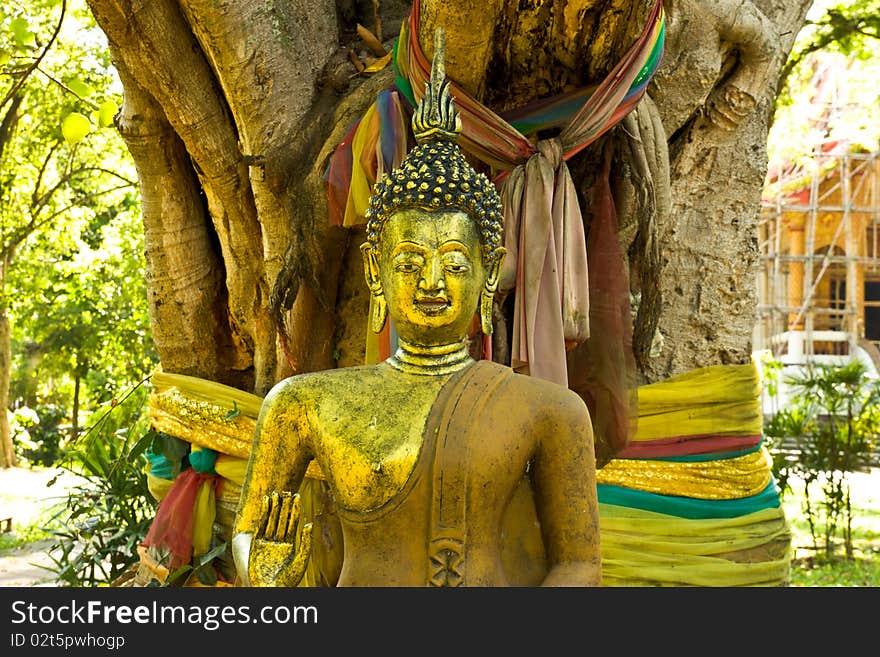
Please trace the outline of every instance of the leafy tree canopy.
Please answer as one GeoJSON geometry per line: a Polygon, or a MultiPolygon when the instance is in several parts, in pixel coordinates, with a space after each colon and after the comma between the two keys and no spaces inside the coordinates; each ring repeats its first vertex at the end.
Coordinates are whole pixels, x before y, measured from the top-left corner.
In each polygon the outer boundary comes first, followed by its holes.
{"type": "Polygon", "coordinates": [[[810,154],[817,148],[828,148],[845,145],[849,150],[870,152],[877,149],[880,138],[880,89],[875,82],[880,76],[880,0],[851,0],[847,2],[827,1],[815,3],[804,28],[800,31],[791,56],[782,72],[782,86],[777,102],[774,120],[768,139],[769,172],[772,177],[780,168],[809,167],[810,154]]]}
{"type": "Polygon", "coordinates": [[[126,388],[142,379],[156,361],[150,337],[146,296],[140,204],[133,162],[112,122],[122,101],[122,88],[109,57],[105,36],[96,26],[84,0],[14,0],[0,8],[0,270],[0,312],[10,320],[13,359],[10,406],[52,402],[70,409],[75,380],[82,384],[78,403],[87,411],[112,400],[126,388]]]}

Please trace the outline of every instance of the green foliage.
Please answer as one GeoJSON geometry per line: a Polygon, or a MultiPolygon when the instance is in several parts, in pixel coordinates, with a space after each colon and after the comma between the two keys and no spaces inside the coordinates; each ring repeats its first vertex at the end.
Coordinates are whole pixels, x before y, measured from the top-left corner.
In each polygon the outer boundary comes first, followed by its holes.
{"type": "MultiPolygon", "coordinates": [[[[806,503],[805,489],[801,482],[797,482],[782,503],[792,532],[792,544],[794,548],[791,572],[791,587],[873,587],[880,586],[880,513],[876,505],[876,495],[864,494],[853,498],[853,515],[855,519],[853,530],[854,555],[851,559],[829,558],[806,547],[811,545],[812,537],[807,519],[801,512],[806,503]]],[[[880,471],[874,470],[869,474],[854,475],[860,478],[877,477],[880,471]]],[[[814,505],[821,502],[819,490],[814,492],[814,505]]]]}
{"type": "Polygon", "coordinates": [[[777,397],[779,390],[780,377],[782,372],[782,363],[771,356],[767,352],[761,356],[760,364],[762,371],[762,384],[764,389],[771,398],[777,397]]]}
{"type": "Polygon", "coordinates": [[[205,586],[214,586],[218,580],[218,564],[228,553],[228,543],[220,542],[213,547],[208,553],[194,558],[191,563],[182,566],[169,574],[166,582],[162,583],[155,579],[151,580],[148,586],[156,587],[165,586],[179,586],[184,585],[193,578],[205,586]]]}
{"type": "Polygon", "coordinates": [[[85,416],[113,398],[114,391],[126,388],[143,378],[157,361],[149,331],[140,208],[133,162],[113,124],[121,99],[121,85],[112,65],[103,33],[99,30],[84,0],[31,0],[0,11],[0,53],[8,54],[8,61],[0,67],[0,262],[0,314],[8,315],[12,329],[13,362],[10,398],[12,408],[54,405],[66,410],[67,426],[77,426],[85,416]]]}
{"type": "Polygon", "coordinates": [[[837,52],[863,60],[876,56],[876,41],[880,39],[880,0],[850,0],[839,2],[827,8],[824,13],[813,19],[808,18],[782,71],[783,81],[809,54],[819,51],[837,52]]]}
{"type": "Polygon", "coordinates": [[[61,407],[54,404],[42,404],[33,409],[26,406],[20,407],[13,412],[11,425],[14,441],[18,456],[26,463],[49,466],[55,463],[61,454],[69,429],[66,420],[66,411],[61,407]]]}
{"type": "Polygon", "coordinates": [[[846,557],[851,559],[853,555],[853,515],[849,474],[870,468],[880,426],[880,382],[868,378],[866,366],[857,360],[843,366],[809,365],[798,375],[785,378],[795,394],[790,404],[767,418],[764,429],[771,452],[774,456],[773,473],[784,492],[793,476],[803,481],[805,489],[803,509],[816,551],[821,541],[824,556],[829,559],[834,556],[836,540],[841,533],[846,557]],[[784,448],[785,443],[793,440],[798,447],[793,454],[784,448]],[[817,502],[812,494],[815,486],[821,490],[821,496],[817,502]]]}
{"type": "MultiPolygon", "coordinates": [[[[152,369],[157,359],[148,329],[149,319],[142,259],[143,238],[134,194],[123,198],[117,205],[91,217],[83,227],[76,249],[66,257],[48,262],[21,262],[19,272],[38,285],[31,296],[18,298],[13,306],[18,344],[31,346],[20,351],[22,359],[39,357],[33,372],[52,377],[57,387],[65,375],[82,379],[93,403],[102,403],[112,398],[112,391],[141,379],[152,369]]],[[[69,401],[72,391],[68,388],[66,395],[69,401]]]]}
{"type": "Polygon", "coordinates": [[[145,537],[155,513],[155,503],[148,490],[142,453],[148,441],[143,440],[147,421],[143,409],[147,394],[146,387],[139,385],[125,396],[124,400],[111,406],[73,447],[69,448],[61,466],[82,477],[84,482],[70,489],[63,508],[56,516],[59,527],[51,531],[55,540],[49,554],[53,562],[51,569],[60,584],[71,586],[89,586],[108,585],[138,560],[137,547],[145,537]]]}
{"type": "Polygon", "coordinates": [[[779,91],[776,96],[773,123],[768,139],[769,171],[772,175],[781,168],[795,171],[802,166],[802,176],[819,175],[812,169],[811,154],[821,144],[841,143],[853,150],[875,151],[880,135],[880,90],[875,82],[880,74],[880,0],[850,0],[837,3],[823,12],[817,11],[830,3],[817,2],[800,32],[780,78],[779,91]]]}
{"type": "Polygon", "coordinates": [[[61,125],[62,133],[65,140],[69,144],[75,144],[82,140],[91,130],[91,124],[87,117],[77,112],[71,112],[64,117],[61,125]]]}

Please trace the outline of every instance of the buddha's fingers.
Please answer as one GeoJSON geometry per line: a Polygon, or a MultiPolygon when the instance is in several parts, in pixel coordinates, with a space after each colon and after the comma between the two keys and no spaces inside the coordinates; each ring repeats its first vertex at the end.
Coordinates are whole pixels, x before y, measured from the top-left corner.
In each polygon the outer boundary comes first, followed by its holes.
{"type": "Polygon", "coordinates": [[[261,499],[260,505],[259,522],[255,536],[255,538],[261,538],[266,535],[267,527],[270,513],[271,501],[269,495],[264,495],[261,499]]]}
{"type": "Polygon", "coordinates": [[[288,491],[283,491],[280,495],[280,508],[277,526],[274,536],[269,537],[273,540],[281,542],[292,542],[288,538],[290,519],[293,515],[292,513],[293,499],[293,494],[288,491]]]}
{"type": "Polygon", "coordinates": [[[287,525],[286,541],[293,543],[295,542],[296,532],[297,526],[301,517],[302,500],[298,493],[293,495],[291,512],[289,516],[289,521],[287,525]]]}
{"type": "Polygon", "coordinates": [[[278,493],[273,491],[269,496],[270,500],[266,529],[263,536],[268,540],[274,540],[277,531],[279,514],[281,506],[278,493]]]}
{"type": "Polygon", "coordinates": [[[307,523],[303,528],[299,546],[296,552],[291,569],[294,574],[294,578],[297,583],[300,581],[305,571],[308,559],[311,551],[312,537],[312,531],[313,527],[312,523],[307,523]]]}
{"type": "Polygon", "coordinates": [[[294,494],[292,498],[290,511],[287,520],[285,528],[285,532],[281,540],[286,542],[295,543],[297,527],[299,523],[301,515],[301,500],[299,494],[294,494]]]}

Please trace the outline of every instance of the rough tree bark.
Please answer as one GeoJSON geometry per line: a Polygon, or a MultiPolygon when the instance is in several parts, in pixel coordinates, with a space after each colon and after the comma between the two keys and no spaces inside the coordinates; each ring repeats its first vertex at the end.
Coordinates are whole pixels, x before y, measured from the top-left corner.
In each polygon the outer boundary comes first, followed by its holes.
{"type": "Polygon", "coordinates": [[[756,315],[757,224],[760,194],[766,170],[766,141],[777,78],[812,1],[787,2],[726,0],[667,0],[667,49],[663,64],[649,89],[668,137],[671,209],[665,224],[658,229],[663,269],[659,278],[662,302],[658,318],[657,355],[645,362],[644,373],[646,380],[658,380],[703,364],[745,363],[750,359],[752,331],[756,315]]]}
{"type": "MultiPolygon", "coordinates": [[[[125,106],[116,121],[137,163],[142,194],[154,336],[164,369],[226,382],[261,394],[284,375],[362,362],[367,298],[358,248],[363,232],[328,226],[323,174],[329,157],[348,126],[393,79],[389,67],[374,75],[358,74],[348,55],[366,51],[355,30],[358,22],[377,32],[389,49],[411,4],[405,0],[382,0],[375,15],[372,3],[332,0],[279,2],[263,0],[87,0],[107,38],[125,86],[125,106]]],[[[638,361],[643,380],[655,380],[701,365],[748,360],[755,302],[756,218],[766,159],[764,147],[776,77],[811,1],[667,0],[667,53],[644,101],[623,123],[570,164],[578,186],[588,185],[606,139],[616,143],[614,188],[620,210],[620,239],[630,256],[638,361]]],[[[421,44],[430,56],[432,27],[443,23],[447,37],[447,73],[483,102],[498,111],[601,79],[636,38],[653,3],[647,0],[422,0],[421,44]]]]}

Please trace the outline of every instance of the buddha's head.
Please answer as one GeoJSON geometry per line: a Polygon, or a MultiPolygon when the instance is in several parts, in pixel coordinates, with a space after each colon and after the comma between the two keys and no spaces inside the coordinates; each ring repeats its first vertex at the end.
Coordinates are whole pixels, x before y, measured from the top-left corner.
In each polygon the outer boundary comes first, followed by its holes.
{"type": "Polygon", "coordinates": [[[437,28],[430,84],[411,121],[417,144],[399,166],[376,183],[367,211],[367,240],[362,246],[366,277],[373,296],[372,330],[380,332],[389,313],[401,338],[411,343],[427,345],[447,344],[462,340],[478,307],[484,334],[492,333],[491,312],[505,250],[502,245],[502,204],[496,189],[485,175],[476,173],[455,143],[462,128],[444,77],[442,29],[437,28]]]}

